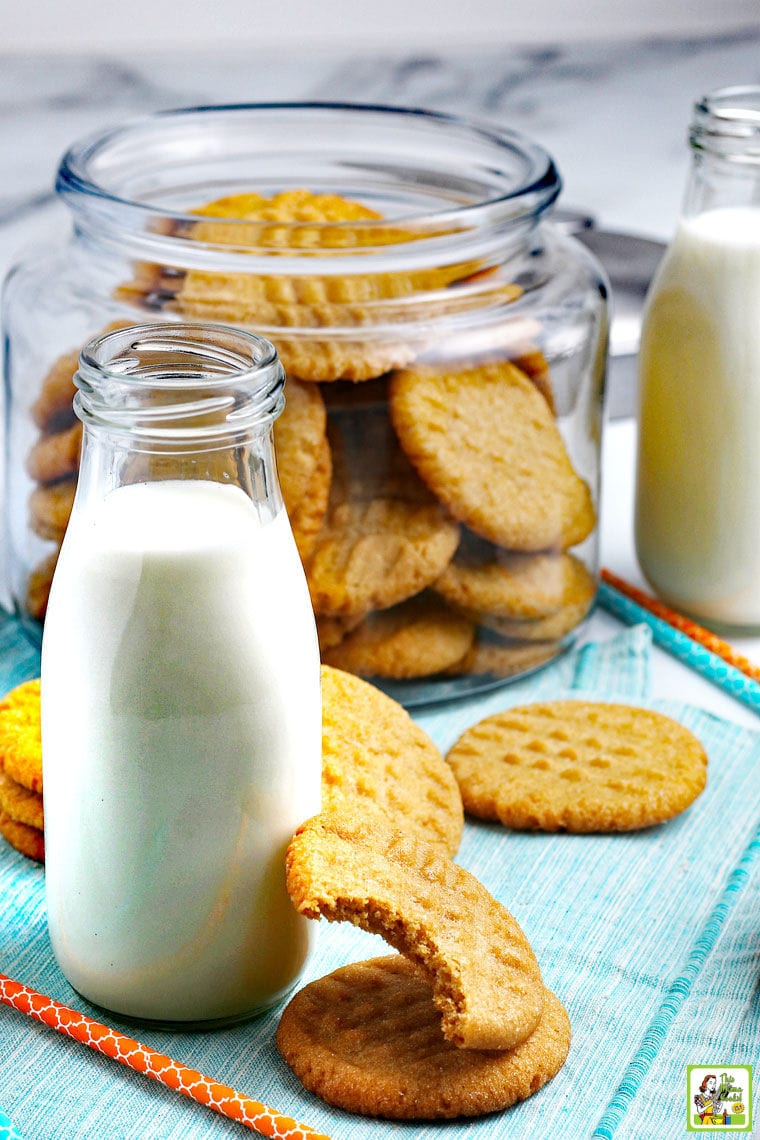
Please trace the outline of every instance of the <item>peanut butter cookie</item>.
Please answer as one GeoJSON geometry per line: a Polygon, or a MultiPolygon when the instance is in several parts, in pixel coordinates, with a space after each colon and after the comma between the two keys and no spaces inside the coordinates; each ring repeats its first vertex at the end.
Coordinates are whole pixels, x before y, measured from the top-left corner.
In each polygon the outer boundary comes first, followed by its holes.
{"type": "Polygon", "coordinates": [[[632,706],[568,700],[520,706],[486,718],[461,735],[446,756],[461,788],[466,812],[479,818],[498,820],[510,828],[548,831],[591,832],[626,831],[660,823],[686,810],[706,785],[707,756],[699,740],[681,724],[660,713],[632,706]]]}
{"type": "Polygon", "coordinates": [[[506,360],[456,372],[424,367],[394,373],[390,381],[390,413],[400,442],[421,477],[455,517],[481,536],[500,546],[519,551],[564,550],[586,538],[595,525],[595,511],[588,486],[574,470],[555,419],[544,398],[525,374],[506,360]]]}
{"type": "Polygon", "coordinates": [[[78,473],[82,439],[82,424],[78,421],[74,425],[61,431],[42,435],[29,453],[26,464],[28,473],[35,481],[44,484],[75,476],[78,473]]]}
{"type": "Polygon", "coordinates": [[[40,702],[40,679],[33,679],[13,688],[0,702],[0,766],[10,778],[30,791],[41,794],[43,790],[42,783],[42,760],[40,702]]]}
{"type": "Polygon", "coordinates": [[[433,1000],[442,1017],[442,1035],[458,1047],[473,1049],[512,1049],[534,1032],[543,1013],[545,993],[537,960],[516,920],[475,877],[424,841],[380,825],[376,819],[357,820],[355,814],[328,814],[311,819],[299,828],[286,853],[287,888],[298,911],[308,917],[349,922],[381,936],[417,966],[433,989],[433,1000]]]}
{"type": "Polygon", "coordinates": [[[333,474],[327,515],[305,568],[314,611],[319,615],[348,617],[391,606],[415,594],[439,577],[454,553],[459,540],[459,527],[421,482],[400,452],[375,468],[374,461],[363,467],[347,447],[345,437],[332,422],[327,429],[333,461],[333,474]]]}
{"type": "Polygon", "coordinates": [[[501,549],[466,532],[454,558],[433,586],[448,602],[464,610],[476,611],[518,620],[546,617],[572,606],[590,607],[597,584],[581,560],[570,554],[556,553],[522,554],[501,549]]]}
{"type": "Polygon", "coordinates": [[[560,1070],[570,1049],[570,1023],[564,1007],[552,993],[545,989],[543,1011],[535,1031],[518,1046],[501,1051],[458,1048],[444,1037],[430,985],[409,960],[397,955],[347,965],[299,990],[284,1010],[277,1031],[277,1044],[282,1057],[309,1091],[345,1111],[384,1118],[404,1120],[470,1117],[502,1110],[534,1094],[560,1070]]]}
{"type": "Polygon", "coordinates": [[[44,825],[43,802],[41,793],[31,791],[12,779],[4,770],[0,769],[0,808],[11,820],[42,830],[44,825]]]}
{"type": "Polygon", "coordinates": [[[473,641],[474,625],[468,618],[429,598],[417,596],[391,608],[371,613],[334,645],[323,649],[323,660],[327,663],[367,677],[377,676],[392,679],[409,679],[447,671],[464,657],[473,641]]]}
{"type": "Polygon", "coordinates": [[[403,707],[370,684],[348,673],[323,665],[321,670],[323,710],[322,750],[322,812],[348,811],[364,818],[368,810],[380,810],[387,824],[411,831],[452,856],[458,848],[463,828],[463,812],[459,790],[450,768],[431,739],[412,719],[403,707]]]}
{"type": "Polygon", "coordinates": [[[0,809],[0,833],[7,842],[21,854],[38,862],[44,862],[45,853],[44,844],[44,833],[40,830],[13,819],[0,809]]]}
{"type": "Polygon", "coordinates": [[[65,533],[72,510],[76,488],[76,481],[65,480],[48,486],[37,487],[30,496],[29,504],[30,514],[30,523],[32,530],[42,538],[61,543],[65,533]]]}

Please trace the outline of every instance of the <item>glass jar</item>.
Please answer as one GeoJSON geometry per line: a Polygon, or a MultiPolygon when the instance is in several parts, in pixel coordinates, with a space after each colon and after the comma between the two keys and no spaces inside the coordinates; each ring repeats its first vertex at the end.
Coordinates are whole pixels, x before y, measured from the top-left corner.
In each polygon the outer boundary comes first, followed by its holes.
{"type": "Polygon", "coordinates": [[[422,111],[318,104],[202,108],[159,114],[83,141],[63,158],[56,187],[74,216],[71,242],[27,260],[10,275],[4,300],[9,384],[7,514],[10,589],[16,606],[43,620],[51,572],[74,495],[79,439],[70,404],[77,350],[89,337],[118,322],[212,320],[258,331],[275,343],[287,373],[286,408],[274,432],[284,498],[308,578],[324,662],[365,675],[410,705],[479,689],[539,667],[570,644],[596,596],[601,411],[607,340],[606,281],[593,256],[547,221],[561,187],[557,169],[544,150],[514,133],[422,111]]]}
{"type": "Polygon", "coordinates": [[[272,446],[272,422],[282,408],[283,371],[271,343],[227,327],[183,324],[128,327],[95,339],[81,352],[75,407],[84,429],[77,491],[51,589],[42,644],[41,695],[45,793],[46,893],[51,942],[59,965],[75,989],[97,1005],[131,1018],[181,1026],[235,1022],[270,1006],[292,987],[305,963],[311,939],[308,921],[295,912],[285,886],[284,851],[297,825],[320,809],[321,689],[316,630],[304,574],[280,494],[272,446]]]}
{"type": "Polygon", "coordinates": [[[760,451],[757,432],[760,419],[760,86],[724,88],[696,103],[689,134],[693,160],[681,219],[652,284],[645,308],[640,351],[640,397],[635,532],[637,553],[643,573],[656,592],[675,607],[709,625],[730,632],[760,631],[760,451]]]}

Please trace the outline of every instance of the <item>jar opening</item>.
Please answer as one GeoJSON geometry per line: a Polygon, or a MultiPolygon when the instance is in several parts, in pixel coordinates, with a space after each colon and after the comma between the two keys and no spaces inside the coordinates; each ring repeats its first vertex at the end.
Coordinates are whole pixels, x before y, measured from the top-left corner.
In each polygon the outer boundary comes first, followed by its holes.
{"type": "Polygon", "coordinates": [[[92,424],[146,438],[180,440],[192,438],[229,443],[231,439],[269,425],[283,409],[284,371],[273,345],[263,337],[222,325],[180,322],[131,326],[107,332],[87,343],[82,350],[74,380],[78,390],[74,400],[74,411],[85,424],[92,424]]]}
{"type": "Polygon", "coordinates": [[[77,224],[102,241],[130,242],[156,261],[193,267],[224,257],[231,270],[262,272],[254,259],[278,257],[277,272],[313,273],[318,259],[320,273],[345,273],[347,257],[373,272],[406,264],[439,264],[449,247],[461,248],[530,223],[554,202],[562,184],[549,154],[515,132],[487,127],[446,114],[378,106],[307,103],[200,107],[163,112],[82,141],[64,155],[56,187],[75,213],[77,224]],[[214,219],[217,233],[197,241],[193,231],[199,220],[195,211],[208,202],[239,193],[256,192],[265,197],[298,187],[360,201],[380,216],[368,221],[255,224],[224,216],[214,219]]]}

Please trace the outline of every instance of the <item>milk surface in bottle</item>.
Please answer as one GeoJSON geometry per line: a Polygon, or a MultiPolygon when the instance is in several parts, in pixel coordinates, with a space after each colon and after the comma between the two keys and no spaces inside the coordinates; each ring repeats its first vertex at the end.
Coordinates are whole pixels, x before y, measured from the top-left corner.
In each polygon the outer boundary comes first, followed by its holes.
{"type": "Polygon", "coordinates": [[[691,139],[696,154],[682,219],[653,283],[645,311],[640,352],[639,434],[636,503],[636,548],[642,571],[658,593],[675,607],[719,628],[760,629],[760,88],[719,91],[696,106],[691,139]]]}
{"type": "Polygon", "coordinates": [[[319,809],[321,718],[318,649],[305,579],[279,492],[271,447],[271,423],[281,404],[282,371],[267,341],[202,326],[172,326],[172,332],[133,328],[108,335],[84,351],[77,408],[86,426],[77,498],[55,575],[43,637],[42,702],[49,927],[55,955],[72,985],[93,1003],[127,1016],[171,1024],[235,1021],[268,1006],[292,986],[306,961],[310,940],[308,922],[296,914],[285,889],[283,853],[296,826],[319,809]],[[149,395],[145,409],[124,408],[123,391],[149,395]],[[210,378],[208,358],[224,334],[219,372],[210,378]],[[103,380],[121,360],[129,372],[103,380]]]}

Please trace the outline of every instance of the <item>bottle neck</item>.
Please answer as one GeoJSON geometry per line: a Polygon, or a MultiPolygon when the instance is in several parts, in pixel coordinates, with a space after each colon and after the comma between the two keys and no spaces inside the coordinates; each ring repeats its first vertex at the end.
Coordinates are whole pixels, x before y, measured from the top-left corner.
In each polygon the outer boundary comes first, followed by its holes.
{"type": "Polygon", "coordinates": [[[84,346],[75,380],[78,390],[73,406],[84,426],[81,462],[74,510],[82,510],[120,487],[138,483],[204,480],[240,488],[267,517],[273,517],[282,507],[272,441],[272,424],[282,408],[284,373],[272,345],[261,338],[219,326],[175,324],[126,327],[106,334],[84,346]]]}
{"type": "Polygon", "coordinates": [[[695,103],[689,138],[692,149],[692,164],[684,201],[684,213],[688,218],[709,210],[731,208],[760,208],[760,86],[723,88],[695,103]]]}

